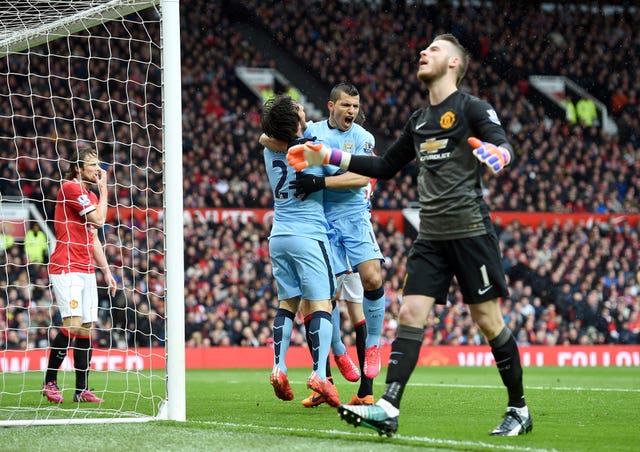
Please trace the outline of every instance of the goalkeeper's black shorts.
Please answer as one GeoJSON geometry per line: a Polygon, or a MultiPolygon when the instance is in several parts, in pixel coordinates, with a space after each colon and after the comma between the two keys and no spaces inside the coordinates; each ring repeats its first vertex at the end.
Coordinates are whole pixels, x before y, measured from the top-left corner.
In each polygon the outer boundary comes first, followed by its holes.
{"type": "Polygon", "coordinates": [[[445,304],[454,275],[463,296],[463,301],[467,304],[475,304],[501,297],[508,297],[509,294],[497,238],[493,233],[473,237],[451,240],[435,241],[419,239],[414,242],[408,256],[403,295],[422,295],[435,298],[437,304],[445,304]]]}

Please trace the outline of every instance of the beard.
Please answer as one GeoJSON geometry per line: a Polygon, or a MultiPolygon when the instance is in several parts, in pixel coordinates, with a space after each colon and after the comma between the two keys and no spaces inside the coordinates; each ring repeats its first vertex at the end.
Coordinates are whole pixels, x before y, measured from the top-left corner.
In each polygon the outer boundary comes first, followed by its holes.
{"type": "Polygon", "coordinates": [[[433,70],[429,73],[424,73],[418,72],[418,79],[427,85],[430,85],[436,81],[442,78],[446,75],[448,68],[447,63],[448,62],[444,61],[435,66],[433,70]]]}

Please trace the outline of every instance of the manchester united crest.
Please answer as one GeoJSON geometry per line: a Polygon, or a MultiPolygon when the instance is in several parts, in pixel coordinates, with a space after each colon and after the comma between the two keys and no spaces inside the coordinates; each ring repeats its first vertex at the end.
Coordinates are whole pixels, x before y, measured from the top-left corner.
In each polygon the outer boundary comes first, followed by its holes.
{"type": "Polygon", "coordinates": [[[455,122],[456,118],[454,113],[450,111],[448,111],[441,116],[439,124],[443,129],[447,129],[453,126],[455,122]]]}

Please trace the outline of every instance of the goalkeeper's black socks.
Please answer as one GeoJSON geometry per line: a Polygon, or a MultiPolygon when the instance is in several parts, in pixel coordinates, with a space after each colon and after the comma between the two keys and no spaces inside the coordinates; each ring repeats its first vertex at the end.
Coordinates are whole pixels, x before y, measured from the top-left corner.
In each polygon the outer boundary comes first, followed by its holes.
{"type": "Polygon", "coordinates": [[[422,343],[424,329],[400,325],[397,330],[397,336],[392,345],[387,374],[385,391],[382,398],[391,403],[394,407],[399,408],[404,388],[408,381],[417,363],[422,343]]]}
{"type": "Polygon", "coordinates": [[[75,347],[73,353],[76,372],[76,393],[79,393],[89,388],[87,383],[91,352],[91,337],[81,337],[77,336],[75,340],[75,347]]]}
{"type": "Polygon", "coordinates": [[[508,406],[519,408],[525,407],[523,383],[523,373],[517,344],[510,329],[505,326],[499,335],[489,341],[494,358],[502,380],[508,391],[508,406]]]}
{"type": "Polygon", "coordinates": [[[61,329],[54,339],[51,344],[47,369],[45,377],[45,383],[57,380],[57,374],[60,367],[67,354],[68,348],[70,344],[70,338],[66,329],[61,329]]]}

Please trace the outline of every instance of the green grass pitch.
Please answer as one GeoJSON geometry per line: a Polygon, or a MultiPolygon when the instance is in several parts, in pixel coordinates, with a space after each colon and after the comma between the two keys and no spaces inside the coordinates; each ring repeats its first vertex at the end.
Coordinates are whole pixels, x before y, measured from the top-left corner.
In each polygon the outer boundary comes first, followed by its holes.
{"type": "MultiPolygon", "coordinates": [[[[187,451],[343,451],[394,450],[537,451],[549,450],[568,451],[636,451],[640,443],[640,370],[636,368],[577,368],[557,367],[525,368],[526,397],[534,419],[533,433],[513,438],[495,438],[487,434],[501,419],[506,402],[506,394],[494,367],[418,367],[413,374],[402,402],[398,433],[391,439],[364,428],[355,428],[340,420],[336,410],[324,405],[311,409],[302,408],[300,401],[309,394],[304,384],[309,371],[305,369],[290,369],[289,374],[295,396],[292,402],[284,402],[276,398],[269,383],[269,370],[207,370],[187,372],[187,422],[162,421],[145,423],[10,427],[0,429],[0,450],[82,451],[86,450],[187,451]]],[[[347,401],[358,387],[336,374],[336,381],[342,400],[347,401]]],[[[41,374],[15,376],[15,384],[22,384],[24,379],[38,387],[41,374]]],[[[132,393],[116,401],[117,407],[130,410],[135,399],[132,393]]],[[[376,399],[384,390],[384,368],[375,383],[376,399]]],[[[95,372],[91,378],[92,384],[98,389],[106,375],[95,372]]],[[[3,374],[3,391],[7,392],[12,382],[11,374],[3,374]]],[[[0,406],[15,402],[5,395],[0,400],[0,406]]],[[[32,403],[39,404],[38,394],[34,390],[32,403]]],[[[71,391],[65,391],[65,397],[71,399],[71,391]]],[[[109,376],[109,384],[115,384],[113,376],[109,376]]],[[[108,399],[102,408],[110,408],[108,399]]],[[[64,377],[73,380],[72,372],[64,377]]]]}

